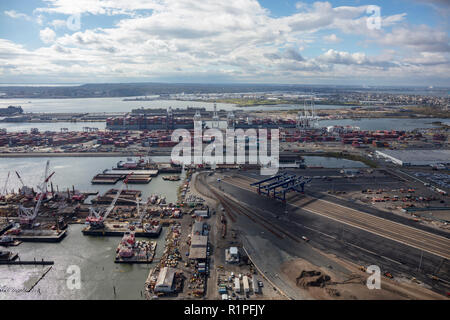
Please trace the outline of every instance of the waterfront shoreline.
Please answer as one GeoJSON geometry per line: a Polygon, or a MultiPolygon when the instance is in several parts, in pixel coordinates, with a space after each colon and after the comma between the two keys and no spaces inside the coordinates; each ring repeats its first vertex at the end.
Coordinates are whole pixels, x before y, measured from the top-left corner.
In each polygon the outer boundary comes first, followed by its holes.
{"type": "Polygon", "coordinates": [[[50,153],[34,152],[29,153],[0,153],[0,158],[17,158],[40,157],[107,157],[138,156],[131,152],[93,152],[71,153],[50,153]]]}

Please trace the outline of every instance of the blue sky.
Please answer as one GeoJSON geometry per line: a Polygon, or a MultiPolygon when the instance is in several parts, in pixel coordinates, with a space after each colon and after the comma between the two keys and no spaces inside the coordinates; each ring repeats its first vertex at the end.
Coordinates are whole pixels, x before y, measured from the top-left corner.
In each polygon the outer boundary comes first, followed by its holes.
{"type": "Polygon", "coordinates": [[[450,51],[449,36],[450,0],[334,1],[212,0],[201,2],[194,0],[16,0],[0,2],[0,83],[61,83],[150,81],[193,82],[309,83],[318,84],[405,85],[423,85],[450,86],[450,51]]]}

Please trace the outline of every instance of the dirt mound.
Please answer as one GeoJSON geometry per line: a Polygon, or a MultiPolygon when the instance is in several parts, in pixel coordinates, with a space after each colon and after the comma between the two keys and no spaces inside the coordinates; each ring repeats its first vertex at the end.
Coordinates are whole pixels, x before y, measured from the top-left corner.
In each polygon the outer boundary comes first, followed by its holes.
{"type": "Polygon", "coordinates": [[[331,277],[325,274],[322,274],[322,272],[314,270],[309,271],[303,270],[300,274],[296,279],[296,285],[304,288],[311,287],[323,287],[327,285],[331,280],[331,277]]]}

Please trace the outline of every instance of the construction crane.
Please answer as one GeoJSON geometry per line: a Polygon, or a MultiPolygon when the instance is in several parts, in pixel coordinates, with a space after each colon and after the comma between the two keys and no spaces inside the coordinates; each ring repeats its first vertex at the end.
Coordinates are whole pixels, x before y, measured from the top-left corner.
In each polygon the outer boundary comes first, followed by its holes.
{"type": "Polygon", "coordinates": [[[25,185],[21,177],[17,171],[15,171],[16,174],[18,178],[21,183],[22,187],[25,187],[25,185]]]}
{"type": "Polygon", "coordinates": [[[86,223],[88,223],[92,229],[99,229],[104,228],[104,222],[109,215],[112,211],[117,201],[120,197],[121,193],[128,181],[128,178],[132,173],[125,178],[124,182],[113,199],[110,205],[106,210],[105,212],[98,212],[93,209],[95,208],[90,207],[89,210],[90,211],[89,215],[86,219],[86,223]]]}
{"type": "Polygon", "coordinates": [[[142,213],[140,213],[140,200],[139,202],[137,198],[136,205],[137,203],[137,213],[139,216],[139,221],[141,226],[143,226],[143,221],[145,216],[147,212],[148,204],[149,206],[149,201],[145,202],[143,202],[144,206],[144,210],[143,208],[142,213]]]}
{"type": "Polygon", "coordinates": [[[20,182],[22,187],[20,188],[20,192],[23,196],[24,195],[29,198],[32,198],[33,196],[34,191],[33,190],[31,187],[26,186],[21,177],[17,171],[15,171],[16,174],[20,182]]]}
{"type": "Polygon", "coordinates": [[[7,186],[10,174],[9,170],[5,181],[5,182],[1,195],[2,199],[3,198],[6,196],[7,192],[7,186]]]}
{"type": "Polygon", "coordinates": [[[44,195],[46,195],[47,185],[48,182],[55,172],[52,172],[49,176],[48,173],[49,165],[49,161],[47,161],[45,169],[44,178],[43,182],[37,187],[40,191],[39,198],[38,196],[37,202],[34,208],[27,208],[19,204],[18,212],[19,220],[21,226],[27,227],[31,227],[34,221],[38,214],[44,195]]]}
{"type": "Polygon", "coordinates": [[[145,216],[147,212],[148,204],[149,206],[150,201],[144,202],[140,201],[138,197],[136,197],[136,200],[127,199],[123,198],[119,198],[119,200],[125,201],[127,202],[131,202],[136,204],[137,215],[139,216],[139,223],[143,228],[144,226],[143,221],[145,216]],[[144,204],[144,208],[141,213],[140,208],[140,204],[144,204]]]}

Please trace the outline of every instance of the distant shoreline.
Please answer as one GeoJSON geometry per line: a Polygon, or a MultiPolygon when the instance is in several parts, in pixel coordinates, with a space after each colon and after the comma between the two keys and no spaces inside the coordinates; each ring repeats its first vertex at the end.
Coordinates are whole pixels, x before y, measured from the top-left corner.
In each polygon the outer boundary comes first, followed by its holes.
{"type": "Polygon", "coordinates": [[[22,153],[16,152],[18,153],[0,153],[0,158],[16,158],[39,157],[112,157],[135,156],[139,155],[132,152],[89,152],[67,153],[55,153],[33,152],[25,153],[27,152],[22,153]]]}

